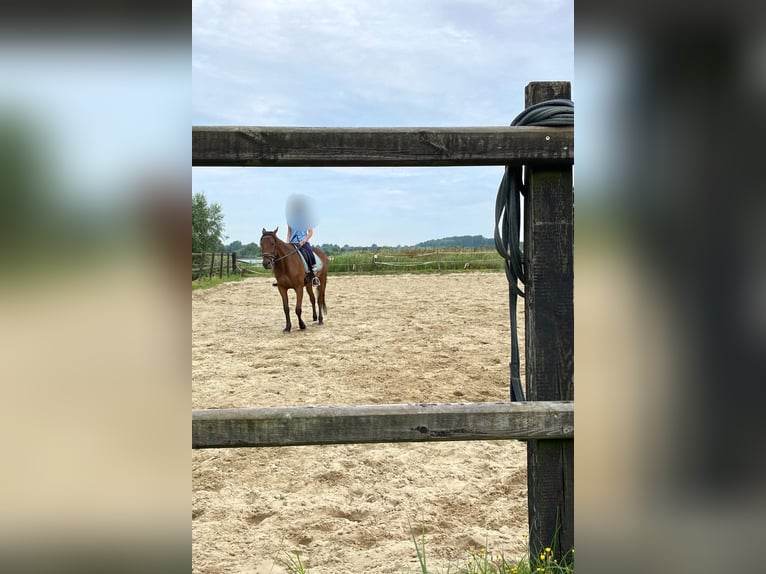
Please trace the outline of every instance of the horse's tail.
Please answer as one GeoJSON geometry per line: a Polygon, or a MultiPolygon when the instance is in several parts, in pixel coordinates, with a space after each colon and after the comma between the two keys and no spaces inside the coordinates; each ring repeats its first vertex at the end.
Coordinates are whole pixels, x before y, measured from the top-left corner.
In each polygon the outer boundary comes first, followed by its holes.
{"type": "MultiPolygon", "coordinates": [[[[322,286],[318,287],[319,293],[317,300],[322,307],[322,314],[326,316],[327,314],[327,305],[324,301],[324,291],[325,287],[323,283],[322,286]]],[[[326,277],[325,275],[325,279],[326,281],[326,277]]]]}
{"type": "Polygon", "coordinates": [[[318,291],[317,296],[317,301],[319,305],[322,310],[322,315],[327,315],[327,305],[324,300],[324,292],[327,287],[326,282],[327,284],[327,275],[325,272],[322,284],[318,287],[314,287],[318,291]]]}
{"type": "Polygon", "coordinates": [[[327,271],[329,267],[329,262],[324,252],[319,247],[313,247],[314,251],[321,260],[325,269],[321,272],[323,276],[321,281],[321,285],[317,288],[315,286],[315,295],[322,311],[323,315],[327,316],[327,307],[325,301],[325,295],[327,276],[328,275],[327,271]]]}

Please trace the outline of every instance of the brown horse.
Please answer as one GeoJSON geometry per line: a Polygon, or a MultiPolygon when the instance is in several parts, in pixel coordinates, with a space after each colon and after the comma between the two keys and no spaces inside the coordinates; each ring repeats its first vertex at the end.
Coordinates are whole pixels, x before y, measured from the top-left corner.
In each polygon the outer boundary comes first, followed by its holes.
{"type": "Polygon", "coordinates": [[[328,261],[323,251],[317,247],[313,247],[314,255],[322,260],[323,268],[316,273],[320,283],[318,290],[318,300],[319,314],[317,315],[316,300],[311,282],[311,275],[306,273],[302,259],[296,247],[279,239],[277,235],[278,227],[273,231],[262,230],[262,235],[260,242],[264,268],[273,269],[279,291],[282,299],[286,322],[285,332],[290,332],[291,324],[287,293],[288,289],[294,289],[296,293],[296,306],[295,310],[301,331],[307,327],[301,317],[302,310],[303,288],[308,292],[312,306],[313,320],[323,325],[323,312],[326,313],[325,295],[328,261]]]}

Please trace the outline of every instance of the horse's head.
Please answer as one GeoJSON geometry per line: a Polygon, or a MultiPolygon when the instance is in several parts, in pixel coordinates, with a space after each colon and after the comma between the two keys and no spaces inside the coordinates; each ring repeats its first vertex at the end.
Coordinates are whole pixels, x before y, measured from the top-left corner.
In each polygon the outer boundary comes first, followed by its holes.
{"type": "Polygon", "coordinates": [[[262,254],[262,264],[265,269],[272,269],[272,268],[277,257],[277,235],[278,227],[272,231],[268,231],[264,228],[262,228],[262,236],[260,240],[260,246],[262,254]]]}

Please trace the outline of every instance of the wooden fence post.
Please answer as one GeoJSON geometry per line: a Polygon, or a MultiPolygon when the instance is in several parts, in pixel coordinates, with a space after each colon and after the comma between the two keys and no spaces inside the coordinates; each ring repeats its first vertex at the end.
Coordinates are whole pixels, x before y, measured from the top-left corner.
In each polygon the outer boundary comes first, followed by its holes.
{"type": "MultiPolygon", "coordinates": [[[[574,399],[573,380],[574,361],[573,294],[573,184],[571,167],[537,163],[528,168],[526,175],[524,254],[527,279],[525,293],[526,349],[526,385],[528,401],[570,401],[574,399]]],[[[530,557],[539,556],[543,548],[550,546],[555,549],[555,558],[559,559],[574,547],[574,476],[574,440],[531,440],[527,442],[528,464],[528,505],[530,557]]],[[[532,82],[525,87],[525,103],[526,107],[546,100],[560,98],[572,99],[570,82],[532,82]]]]}
{"type": "Polygon", "coordinates": [[[211,252],[211,260],[208,278],[211,279],[213,274],[215,261],[215,252],[211,252]]]}
{"type": "Polygon", "coordinates": [[[201,254],[200,255],[200,260],[199,267],[197,273],[196,279],[201,279],[204,275],[204,264],[205,260],[204,253],[203,253],[201,254]]]}
{"type": "Polygon", "coordinates": [[[224,256],[225,256],[224,252],[221,252],[220,255],[219,265],[219,269],[218,273],[220,279],[223,275],[223,264],[224,256]]]}

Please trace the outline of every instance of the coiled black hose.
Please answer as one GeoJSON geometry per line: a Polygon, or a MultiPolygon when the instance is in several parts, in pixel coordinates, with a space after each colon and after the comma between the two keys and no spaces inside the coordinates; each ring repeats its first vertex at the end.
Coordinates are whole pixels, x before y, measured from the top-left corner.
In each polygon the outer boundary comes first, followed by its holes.
{"type": "MultiPolygon", "coordinates": [[[[505,259],[505,271],[509,284],[509,305],[511,328],[511,359],[510,363],[511,401],[523,401],[524,397],[520,376],[520,365],[516,309],[518,296],[524,297],[524,293],[517,284],[526,282],[525,268],[520,245],[521,208],[519,195],[524,194],[524,166],[512,167],[507,165],[497,193],[495,208],[494,240],[497,251],[505,259]]],[[[555,99],[542,102],[528,107],[512,121],[511,126],[531,126],[562,127],[574,125],[574,103],[567,99],[555,99]]]]}

